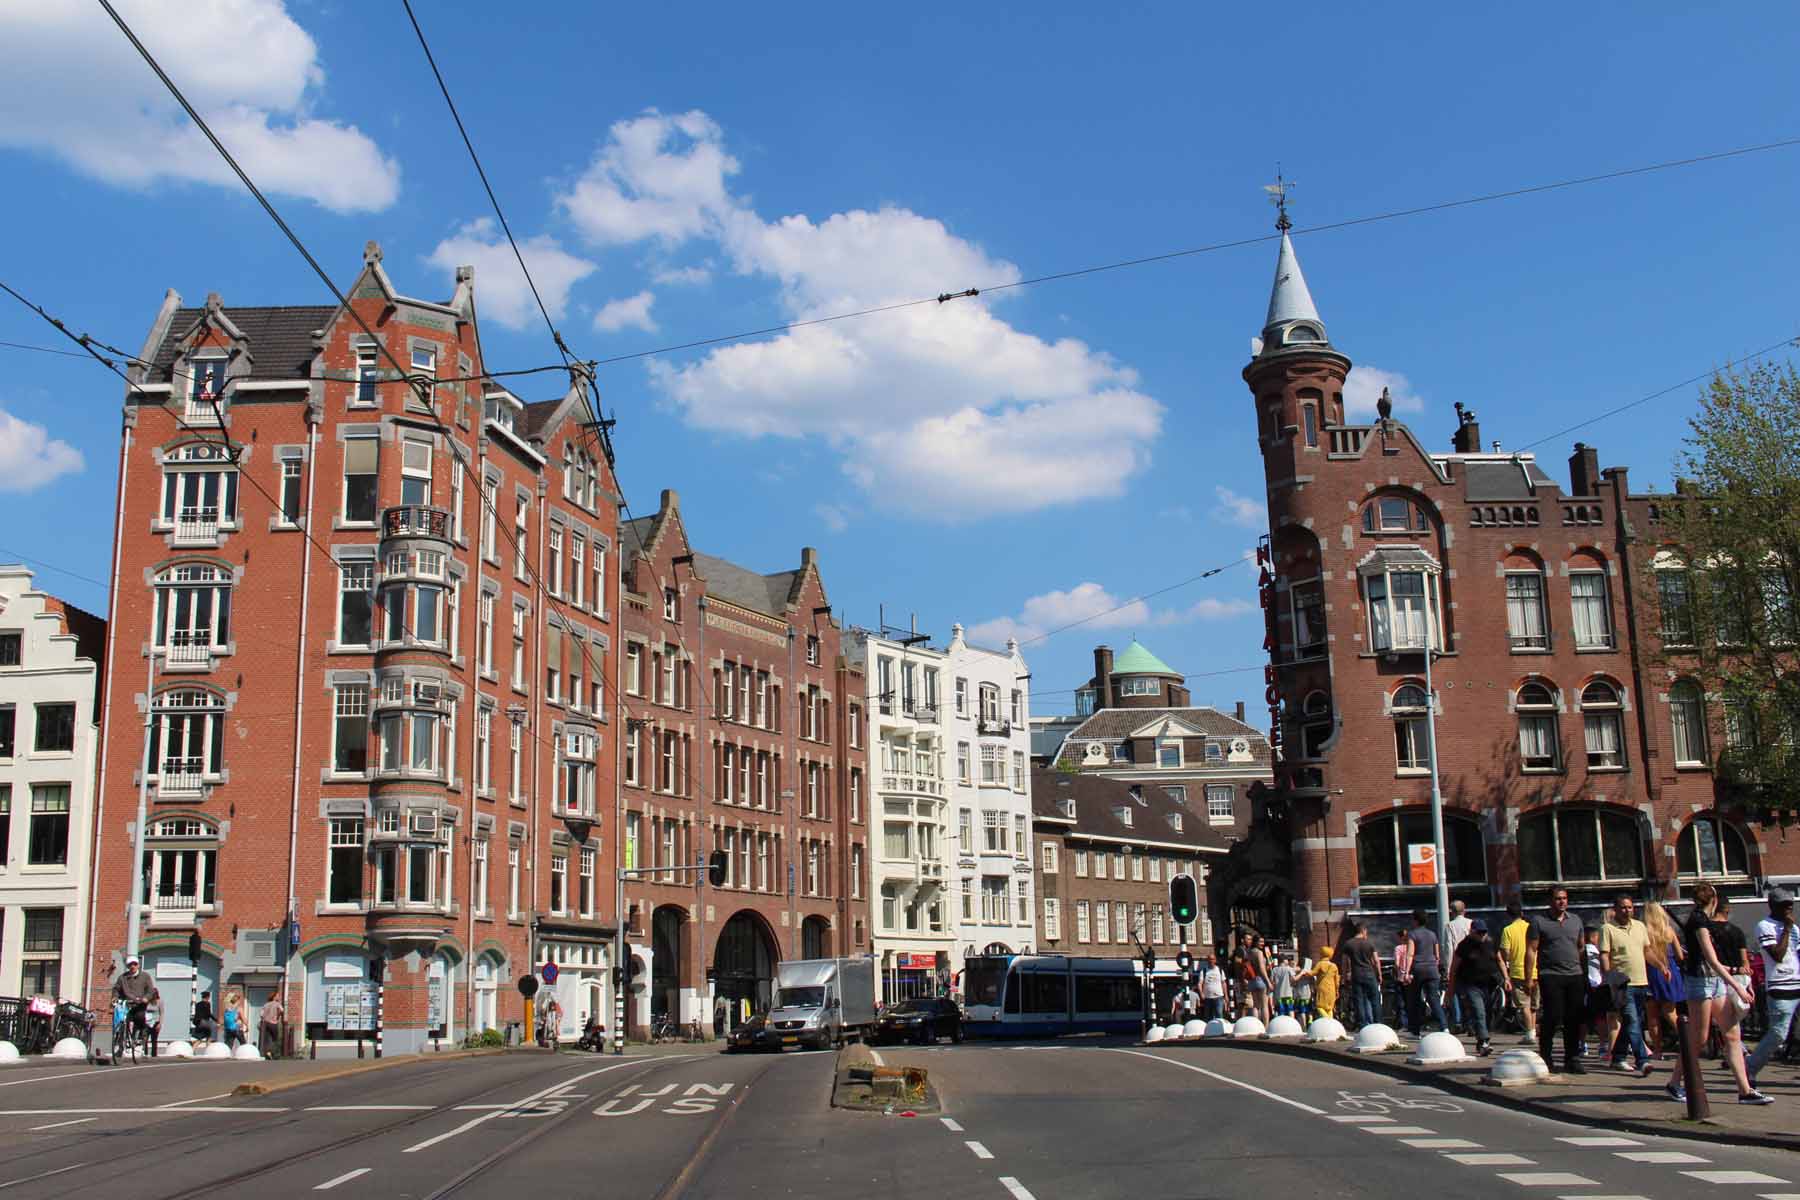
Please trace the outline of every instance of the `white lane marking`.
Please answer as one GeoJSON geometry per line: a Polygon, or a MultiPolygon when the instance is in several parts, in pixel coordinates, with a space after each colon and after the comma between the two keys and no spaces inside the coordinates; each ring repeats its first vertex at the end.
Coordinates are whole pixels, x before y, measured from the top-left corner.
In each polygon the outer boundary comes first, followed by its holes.
{"type": "MultiPolygon", "coordinates": [[[[639,1061],[627,1061],[583,1073],[572,1078],[540,1090],[505,1108],[490,1110],[446,1132],[432,1137],[404,1149],[402,1153],[412,1154],[427,1149],[470,1130],[508,1111],[528,1108],[549,1095],[588,1078],[626,1067],[640,1065],[639,1061]]],[[[689,1055],[663,1057],[662,1062],[678,1061],[694,1057],[689,1055]]]]}
{"type": "Polygon", "coordinates": [[[32,1182],[78,1169],[90,1164],[84,1162],[51,1170],[32,1176],[0,1183],[0,1189],[8,1188],[22,1184],[32,1182]]]}
{"type": "MultiPolygon", "coordinates": [[[[85,1108],[56,1108],[0,1110],[0,1116],[26,1116],[94,1114],[99,1115],[122,1114],[139,1114],[144,1115],[168,1112],[167,1109],[155,1107],[85,1108]]],[[[288,1107],[256,1106],[233,1107],[229,1106],[208,1106],[204,1107],[187,1107],[176,1111],[182,1112],[267,1114],[290,1112],[288,1107]]]]}
{"type": "Polygon", "coordinates": [[[372,1169],[365,1167],[353,1170],[317,1185],[313,1190],[328,1190],[350,1181],[368,1173],[372,1169]]]}
{"type": "Polygon", "coordinates": [[[1394,1118],[1388,1116],[1368,1115],[1349,1115],[1329,1114],[1328,1119],[1334,1122],[1349,1124],[1393,1123],[1394,1118]]]}
{"type": "Polygon", "coordinates": [[[1513,1173],[1500,1172],[1498,1177],[1523,1186],[1532,1187],[1587,1187],[1598,1186],[1597,1182],[1577,1174],[1566,1172],[1535,1172],[1513,1173]]]}
{"type": "Polygon", "coordinates": [[[1028,1190],[1014,1177],[1000,1177],[999,1181],[1016,1200],[1035,1200],[1033,1194],[1028,1190]]]}
{"type": "Polygon", "coordinates": [[[1800,1193],[1772,1193],[1760,1195],[1759,1200],[1800,1200],[1800,1193]]]}
{"type": "Polygon", "coordinates": [[[980,1159],[993,1159],[994,1155],[980,1141],[965,1141],[965,1145],[980,1159]]]}
{"type": "Polygon", "coordinates": [[[939,1118],[943,1124],[950,1132],[963,1132],[963,1127],[953,1119],[948,1117],[939,1118]]]}
{"type": "Polygon", "coordinates": [[[207,1101],[228,1098],[232,1093],[228,1092],[214,1095],[173,1102],[158,1107],[165,1109],[173,1109],[187,1106],[187,1105],[203,1103],[207,1101]]]}
{"type": "Polygon", "coordinates": [[[27,1131],[34,1132],[43,1131],[81,1124],[97,1120],[97,1117],[90,1116],[33,1127],[27,1131]]]}
{"type": "MultiPolygon", "coordinates": [[[[0,1083],[0,1088],[44,1082],[54,1080],[80,1077],[92,1074],[97,1068],[90,1068],[83,1071],[51,1075],[39,1075],[0,1083]]],[[[134,1067],[134,1071],[140,1072],[160,1066],[173,1065],[174,1059],[167,1063],[144,1063],[134,1067]]]]}
{"type": "Polygon", "coordinates": [[[1470,1140],[1451,1137],[1412,1137],[1400,1139],[1405,1144],[1415,1148],[1445,1150],[1480,1150],[1480,1144],[1470,1140]]]}
{"type": "Polygon", "coordinates": [[[1625,1195],[1590,1195],[1582,1192],[1581,1194],[1559,1196],[1557,1200],[1648,1200],[1648,1198],[1640,1195],[1631,1194],[1625,1195]]]}
{"type": "Polygon", "coordinates": [[[309,1106],[302,1111],[309,1112],[353,1112],[376,1111],[428,1111],[439,1107],[434,1105],[392,1104],[374,1104],[372,1105],[337,1105],[309,1106]]]}
{"type": "Polygon", "coordinates": [[[1370,1125],[1360,1127],[1362,1131],[1374,1134],[1399,1136],[1400,1135],[1429,1136],[1433,1135],[1435,1131],[1421,1126],[1411,1125],[1370,1125]]]}
{"type": "Polygon", "coordinates": [[[1640,1140],[1616,1135],[1583,1135],[1579,1136],[1561,1136],[1555,1140],[1572,1146],[1601,1148],[1629,1146],[1639,1146],[1643,1144],[1640,1140]]]}
{"type": "Polygon", "coordinates": [[[1723,1184],[1772,1184],[1789,1182],[1782,1179],[1753,1171],[1733,1170],[1723,1170],[1705,1171],[1691,1170],[1680,1172],[1684,1175],[1706,1183],[1723,1184]]]}
{"type": "Polygon", "coordinates": [[[1313,1115],[1325,1115],[1324,1110],[1265,1089],[1192,1064],[1139,1051],[1104,1046],[1106,1052],[1125,1054],[1161,1062],[1204,1075],[1217,1081],[1247,1090],[1313,1115]]]}
{"type": "Polygon", "coordinates": [[[1447,1153],[1445,1157],[1462,1165],[1477,1166],[1532,1166],[1537,1165],[1534,1160],[1512,1153],[1483,1152],[1485,1153],[1447,1153]]]}
{"type": "Polygon", "coordinates": [[[1679,1151],[1616,1151],[1615,1156],[1628,1161],[1651,1164],[1703,1164],[1711,1161],[1701,1156],[1679,1151]]]}

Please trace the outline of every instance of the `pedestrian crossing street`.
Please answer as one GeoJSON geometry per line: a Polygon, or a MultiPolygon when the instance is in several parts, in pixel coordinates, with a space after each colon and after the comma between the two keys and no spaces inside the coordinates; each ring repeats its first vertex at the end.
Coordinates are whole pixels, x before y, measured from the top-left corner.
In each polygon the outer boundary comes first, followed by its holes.
{"type": "Polygon", "coordinates": [[[1789,1180],[1760,1171],[1718,1168],[1707,1156],[1684,1150],[1647,1148],[1643,1139],[1620,1135],[1599,1134],[1558,1136],[1556,1143],[1595,1156],[1579,1171],[1552,1169],[1530,1155],[1488,1148],[1468,1138],[1442,1135],[1430,1128],[1387,1116],[1364,1114],[1327,1114],[1327,1119],[1414,1148],[1438,1152],[1445,1160],[1471,1168],[1492,1169],[1497,1178],[1560,1200],[1654,1200],[1650,1196],[1605,1192],[1606,1183],[1592,1176],[1607,1174],[1602,1167],[1612,1158],[1628,1163],[1669,1167],[1690,1183],[1745,1189],[1742,1193],[1729,1193],[1764,1200],[1800,1200],[1800,1191],[1755,1190],[1796,1186],[1789,1180]]]}

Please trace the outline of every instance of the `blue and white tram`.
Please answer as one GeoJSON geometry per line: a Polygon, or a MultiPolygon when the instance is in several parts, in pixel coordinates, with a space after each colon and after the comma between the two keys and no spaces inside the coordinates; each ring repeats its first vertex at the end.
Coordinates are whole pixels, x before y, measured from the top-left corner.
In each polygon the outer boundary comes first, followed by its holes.
{"type": "MultiPolygon", "coordinates": [[[[1143,967],[1136,959],[1076,957],[1061,955],[974,956],[966,960],[963,975],[964,1030],[967,1036],[1017,1038],[1084,1033],[1138,1034],[1141,1030],[1144,1014],[1143,967]]],[[[1159,960],[1151,978],[1160,1014],[1178,986],[1179,974],[1173,960],[1159,960]]]]}

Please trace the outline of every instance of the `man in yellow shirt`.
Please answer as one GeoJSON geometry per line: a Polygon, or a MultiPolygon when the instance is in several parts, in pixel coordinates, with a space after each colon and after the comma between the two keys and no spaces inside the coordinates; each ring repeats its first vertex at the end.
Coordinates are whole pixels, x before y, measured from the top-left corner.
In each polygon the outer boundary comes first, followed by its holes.
{"type": "Polygon", "coordinates": [[[1527,932],[1530,924],[1523,916],[1521,903],[1515,899],[1507,905],[1508,922],[1502,931],[1500,941],[1501,958],[1506,964],[1525,1029],[1522,1041],[1529,1043],[1535,1039],[1535,1026],[1533,1004],[1536,980],[1527,975],[1527,932]]]}
{"type": "Polygon", "coordinates": [[[1605,977],[1617,972],[1625,976],[1625,986],[1615,993],[1621,1000],[1608,1024],[1608,1043],[1611,1065],[1623,1070],[1623,1050],[1629,1045],[1635,1060],[1635,1074],[1644,1075],[1650,1072],[1649,1058],[1643,1035],[1644,1016],[1648,995],[1648,982],[1645,955],[1648,939],[1647,927],[1635,915],[1635,901],[1631,895],[1620,894],[1607,921],[1602,926],[1600,946],[1603,981],[1610,983],[1605,977]]]}
{"type": "Polygon", "coordinates": [[[1339,970],[1332,961],[1332,948],[1324,945],[1319,951],[1319,962],[1305,975],[1313,981],[1315,992],[1316,1015],[1322,1018],[1335,1017],[1339,988],[1339,970]]]}

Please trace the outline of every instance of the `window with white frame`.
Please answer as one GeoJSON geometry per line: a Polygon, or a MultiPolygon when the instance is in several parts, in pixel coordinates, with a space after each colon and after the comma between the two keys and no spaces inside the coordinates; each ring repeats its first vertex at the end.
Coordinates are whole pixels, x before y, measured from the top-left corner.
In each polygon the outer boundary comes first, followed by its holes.
{"type": "Polygon", "coordinates": [[[1547,771],[1559,769],[1561,762],[1557,728],[1556,693],[1547,685],[1537,680],[1521,684],[1515,698],[1515,707],[1519,724],[1519,743],[1522,768],[1528,771],[1538,770],[1547,771]]]}
{"type": "Polygon", "coordinates": [[[965,785],[972,782],[971,767],[971,744],[967,742],[959,742],[957,746],[957,780],[965,785]]]}
{"type": "Polygon", "coordinates": [[[152,913],[210,913],[216,908],[219,844],[218,830],[210,822],[192,818],[169,818],[151,822],[143,853],[144,894],[152,913]]]}
{"type": "Polygon", "coordinates": [[[955,714],[960,717],[965,717],[969,714],[968,703],[968,679],[964,677],[957,677],[954,682],[954,694],[955,714]]]}
{"type": "Polygon", "coordinates": [[[1362,576],[1369,613],[1369,630],[1372,648],[1377,652],[1425,649],[1428,631],[1433,648],[1441,651],[1443,645],[1437,573],[1421,569],[1392,568],[1367,572],[1362,576]]]}
{"type": "Polygon", "coordinates": [[[1057,845],[1050,841],[1046,841],[1041,844],[1041,873],[1046,874],[1056,874],[1058,870],[1058,854],[1057,845]]]}
{"type": "Polygon", "coordinates": [[[452,538],[460,544],[464,538],[464,509],[466,468],[460,449],[453,446],[449,472],[450,485],[452,533],[452,538]]]}
{"type": "Polygon", "coordinates": [[[1395,689],[1390,700],[1390,714],[1394,723],[1397,772],[1404,773],[1428,771],[1430,765],[1428,717],[1429,698],[1423,687],[1414,683],[1406,683],[1395,689]]]}
{"type": "Polygon", "coordinates": [[[605,574],[606,548],[596,541],[594,545],[591,560],[591,583],[592,611],[604,616],[606,601],[605,574]]]}
{"type": "Polygon", "coordinates": [[[1167,739],[1157,743],[1157,759],[1159,768],[1180,768],[1183,764],[1183,745],[1179,739],[1167,739]]]}
{"type": "Polygon", "coordinates": [[[676,621],[680,620],[679,592],[674,588],[666,586],[663,590],[663,616],[665,620],[676,621]]]}
{"type": "Polygon", "coordinates": [[[333,768],[334,773],[361,775],[367,771],[369,718],[369,685],[365,682],[345,682],[334,685],[333,768]]]}
{"type": "Polygon", "coordinates": [[[515,577],[522,581],[527,579],[527,550],[529,543],[529,522],[530,500],[527,496],[520,494],[515,499],[514,541],[515,559],[514,565],[515,577]]]}
{"type": "Polygon", "coordinates": [[[509,883],[509,894],[508,915],[515,918],[520,915],[521,869],[521,848],[518,842],[509,840],[508,853],[509,883]]]}
{"type": "Polygon", "coordinates": [[[1227,784],[1210,784],[1205,787],[1209,822],[1218,824],[1229,823],[1235,820],[1235,786],[1227,784]]]}
{"type": "Polygon", "coordinates": [[[1060,940],[1060,907],[1058,898],[1045,896],[1043,900],[1043,935],[1045,940],[1053,942],[1060,940]]]}
{"type": "Polygon", "coordinates": [[[1076,876],[1085,878],[1089,875],[1088,858],[1088,853],[1086,849],[1078,848],[1072,851],[1076,876]]]}
{"type": "Polygon", "coordinates": [[[1580,700],[1583,720],[1587,767],[1591,770],[1616,770],[1625,768],[1625,748],[1621,696],[1619,690],[1607,680],[1596,680],[1583,687],[1580,700]]]}
{"type": "Polygon", "coordinates": [[[1610,648],[1613,643],[1612,626],[1606,573],[1600,570],[1572,571],[1569,575],[1572,607],[1572,628],[1575,644],[1578,649],[1595,649],[1610,648]]]}
{"type": "Polygon", "coordinates": [[[222,776],[224,699],[216,693],[203,689],[174,689],[157,694],[153,710],[150,759],[160,795],[199,794],[203,784],[222,776]]]}
{"type": "Polygon", "coordinates": [[[1079,899],[1075,901],[1076,916],[1076,940],[1081,943],[1089,943],[1091,939],[1090,902],[1085,899],[1079,899]]]}
{"type": "Polygon", "coordinates": [[[1111,906],[1106,900],[1100,900],[1095,903],[1095,928],[1096,940],[1100,943],[1106,943],[1111,941],[1111,906]]]}
{"type": "Polygon", "coordinates": [[[492,676],[494,667],[493,650],[495,612],[497,598],[495,594],[483,591],[478,604],[478,644],[477,648],[478,666],[481,673],[492,676]]]}
{"type": "Polygon", "coordinates": [[[526,685],[525,667],[526,651],[526,636],[528,620],[527,611],[523,606],[515,605],[512,611],[512,687],[522,691],[526,685]]]}
{"type": "Polygon", "coordinates": [[[523,801],[522,780],[522,731],[519,723],[509,720],[509,797],[515,804],[523,801]]]}
{"type": "Polygon", "coordinates": [[[552,596],[561,596],[563,592],[563,550],[564,532],[560,525],[552,523],[548,532],[548,546],[546,567],[543,581],[546,589],[552,596]]]}
{"type": "Polygon", "coordinates": [[[567,915],[568,892],[567,887],[568,859],[566,853],[552,853],[550,857],[549,888],[549,910],[554,915],[567,915]]]}
{"type": "Polygon", "coordinates": [[[365,850],[365,824],[361,817],[330,818],[328,832],[327,882],[327,904],[359,907],[363,901],[365,850]]]}
{"type": "Polygon", "coordinates": [[[1677,876],[1686,880],[1708,879],[1729,882],[1741,882],[1750,878],[1750,861],[1745,838],[1734,826],[1714,816],[1704,815],[1694,818],[1677,838],[1677,876]]]}
{"type": "Polygon", "coordinates": [[[481,792],[492,792],[491,751],[493,709],[483,706],[477,708],[476,719],[475,773],[477,790],[481,792]]]}
{"type": "Polygon", "coordinates": [[[586,576],[586,546],[585,539],[572,535],[569,544],[569,596],[571,603],[579,607],[584,604],[586,576]]]}
{"type": "Polygon", "coordinates": [[[498,482],[493,479],[484,479],[481,489],[482,501],[480,536],[480,547],[483,557],[492,561],[497,561],[496,539],[497,533],[496,527],[498,492],[498,482]]]}
{"type": "Polygon", "coordinates": [[[597,848],[593,846],[585,846],[580,851],[579,910],[581,916],[591,918],[594,914],[597,889],[597,848]]]}
{"type": "Polygon", "coordinates": [[[371,429],[366,436],[345,437],[343,441],[343,522],[355,524],[374,524],[378,515],[378,493],[380,437],[371,429]]]}
{"type": "Polygon", "coordinates": [[[981,772],[980,782],[982,786],[1006,786],[1006,748],[1002,745],[984,743],[980,748],[981,772]]]}
{"type": "Polygon", "coordinates": [[[1025,754],[1021,751],[1014,751],[1012,755],[1012,762],[1013,772],[1012,777],[1014,790],[1022,792],[1026,789],[1028,778],[1026,767],[1025,754]]]}
{"type": "Polygon", "coordinates": [[[280,484],[278,519],[283,525],[295,526],[302,520],[304,505],[303,476],[304,462],[301,451],[283,451],[279,456],[280,484]]]}
{"type": "Polygon", "coordinates": [[[474,875],[472,904],[477,915],[484,916],[489,913],[489,838],[484,834],[478,834],[471,847],[474,875]]]}
{"type": "Polygon", "coordinates": [[[1543,574],[1539,571],[1509,570],[1505,575],[1506,601],[1509,643],[1512,650],[1543,650],[1549,648],[1543,574]]]}
{"type": "Polygon", "coordinates": [[[1682,680],[1669,688],[1668,699],[1673,732],[1676,765],[1685,767],[1706,766],[1710,760],[1706,730],[1704,697],[1698,686],[1690,681],[1682,680]]]}
{"type": "Polygon", "coordinates": [[[360,344],[356,348],[356,367],[355,386],[351,401],[352,406],[376,406],[379,402],[377,386],[380,380],[379,351],[376,345],[360,344]]]}
{"type": "Polygon", "coordinates": [[[169,667],[207,665],[214,654],[223,653],[230,644],[230,614],[234,577],[231,569],[205,564],[184,564],[168,568],[157,576],[152,644],[164,651],[165,662],[169,667]]]}
{"type": "Polygon", "coordinates": [[[222,530],[236,529],[238,522],[237,496],[238,471],[225,448],[211,441],[188,444],[172,451],[164,458],[161,515],[162,524],[171,530],[175,543],[215,541],[222,530]]]}
{"type": "Polygon", "coordinates": [[[432,443],[425,439],[408,437],[402,440],[401,455],[401,500],[403,505],[430,505],[432,498],[432,443]]]}
{"type": "Polygon", "coordinates": [[[1028,839],[1026,818],[1022,815],[1016,813],[1013,818],[1014,838],[1013,850],[1014,854],[1022,857],[1027,854],[1027,843],[1028,839]]]}
{"type": "Polygon", "coordinates": [[[985,809],[983,813],[984,833],[983,850],[989,853],[1007,853],[1005,814],[993,809],[985,809]]]}

